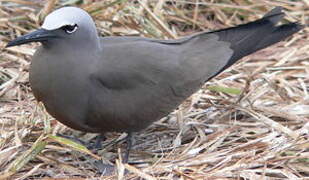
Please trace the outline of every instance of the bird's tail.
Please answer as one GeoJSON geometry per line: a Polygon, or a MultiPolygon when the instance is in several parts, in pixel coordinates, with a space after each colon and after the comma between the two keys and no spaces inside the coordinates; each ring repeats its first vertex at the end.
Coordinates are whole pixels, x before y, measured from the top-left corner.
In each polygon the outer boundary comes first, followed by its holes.
{"type": "Polygon", "coordinates": [[[285,15],[282,11],[282,7],[276,7],[268,13],[262,18],[256,21],[245,24],[239,26],[221,30],[212,32],[218,35],[221,41],[226,41],[231,43],[231,47],[234,51],[233,55],[229,61],[223,69],[219,73],[230,66],[243,57],[276,43],[297,32],[303,28],[303,26],[297,23],[290,23],[278,26],[276,25],[285,15]]]}

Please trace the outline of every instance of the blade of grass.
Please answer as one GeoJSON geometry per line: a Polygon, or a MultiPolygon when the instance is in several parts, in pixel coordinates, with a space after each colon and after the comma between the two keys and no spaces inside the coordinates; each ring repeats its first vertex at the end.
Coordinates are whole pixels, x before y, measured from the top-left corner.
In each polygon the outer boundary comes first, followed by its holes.
{"type": "Polygon", "coordinates": [[[80,144],[66,138],[61,137],[52,135],[48,135],[48,139],[49,137],[50,139],[59,143],[67,146],[82,153],[87,154],[99,160],[101,159],[100,157],[94,154],[84,146],[80,144]]]}
{"type": "Polygon", "coordinates": [[[11,176],[19,171],[24,167],[26,166],[28,162],[35,158],[45,147],[47,144],[47,142],[43,140],[45,140],[45,135],[41,135],[32,146],[31,148],[20,156],[15,159],[8,167],[4,172],[4,173],[0,175],[0,179],[5,179],[11,176]]]}
{"type": "Polygon", "coordinates": [[[219,86],[208,86],[207,89],[211,91],[218,92],[220,92],[230,94],[239,95],[241,94],[241,90],[236,88],[230,88],[219,86]]]}

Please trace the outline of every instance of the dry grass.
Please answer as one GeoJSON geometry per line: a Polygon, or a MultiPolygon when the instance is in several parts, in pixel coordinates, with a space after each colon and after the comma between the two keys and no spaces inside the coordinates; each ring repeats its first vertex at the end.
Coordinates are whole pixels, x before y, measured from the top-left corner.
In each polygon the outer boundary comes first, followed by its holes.
{"type": "MultiPolygon", "coordinates": [[[[309,178],[309,97],[308,93],[309,85],[309,44],[308,27],[306,29],[285,41],[247,57],[208,83],[181,106],[179,110],[154,124],[145,131],[137,133],[129,166],[117,162],[118,174],[105,179],[137,179],[141,177],[147,179],[300,179],[309,178]],[[128,170],[130,174],[124,175],[124,169],[128,170]]],[[[195,32],[210,29],[217,29],[255,20],[275,6],[283,6],[287,12],[286,20],[308,23],[309,7],[309,0],[257,0],[253,1],[241,0],[192,0],[188,1],[148,0],[131,1],[127,0],[84,1],[72,0],[68,1],[10,0],[0,0],[0,48],[4,48],[5,44],[11,39],[39,27],[42,18],[52,10],[65,4],[75,3],[90,12],[97,24],[99,31],[102,35],[135,35],[159,38],[174,38],[195,32]]],[[[28,83],[28,72],[30,61],[35,45],[31,44],[2,50],[0,56],[0,178],[20,179],[72,177],[81,178],[100,178],[92,163],[96,159],[102,157],[112,162],[118,160],[118,149],[125,144],[113,146],[94,154],[75,143],[64,141],[52,135],[59,133],[76,136],[88,141],[96,135],[79,133],[58,123],[44,111],[44,108],[35,101],[28,83]]],[[[106,143],[118,138],[119,134],[109,133],[106,143]]]]}

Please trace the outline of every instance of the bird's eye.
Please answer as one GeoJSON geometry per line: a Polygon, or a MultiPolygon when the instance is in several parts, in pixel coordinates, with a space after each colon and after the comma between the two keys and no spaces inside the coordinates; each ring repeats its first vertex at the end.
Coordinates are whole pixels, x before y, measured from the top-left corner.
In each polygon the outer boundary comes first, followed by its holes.
{"type": "Polygon", "coordinates": [[[67,33],[70,34],[74,33],[77,29],[78,28],[77,24],[73,24],[75,25],[66,25],[60,28],[63,30],[67,33]]]}

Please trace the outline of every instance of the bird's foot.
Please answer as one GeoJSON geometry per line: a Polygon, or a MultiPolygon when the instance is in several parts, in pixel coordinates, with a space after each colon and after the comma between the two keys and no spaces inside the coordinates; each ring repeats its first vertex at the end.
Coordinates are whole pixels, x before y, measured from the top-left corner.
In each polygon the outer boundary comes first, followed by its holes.
{"type": "Polygon", "coordinates": [[[132,145],[132,133],[127,133],[127,135],[123,138],[117,139],[110,142],[103,147],[103,149],[108,148],[110,146],[112,146],[119,143],[123,141],[126,141],[126,147],[122,161],[124,164],[127,163],[128,163],[129,155],[132,145]]]}
{"type": "Polygon", "coordinates": [[[98,161],[94,161],[93,164],[96,169],[97,169],[99,174],[103,176],[110,176],[114,174],[115,174],[116,171],[116,167],[115,166],[110,164],[104,163],[100,160],[96,160],[98,161]]]}
{"type": "MultiPolygon", "coordinates": [[[[105,136],[102,134],[96,137],[94,143],[88,143],[73,136],[70,136],[59,134],[56,135],[73,141],[83,145],[87,147],[88,149],[93,150],[97,150],[104,149],[108,147],[119,143],[125,140],[126,142],[126,148],[122,159],[122,163],[124,164],[128,163],[129,159],[129,156],[132,145],[132,133],[128,133],[126,137],[119,139],[114,140],[110,142],[103,147],[102,146],[102,141],[106,140],[105,139],[105,136]]],[[[99,171],[97,172],[104,176],[108,176],[112,175],[116,172],[116,168],[115,166],[110,164],[104,163],[100,160],[97,160],[93,162],[94,167],[99,171]]],[[[127,172],[126,170],[125,175],[127,172]]]]}
{"type": "Polygon", "coordinates": [[[126,147],[126,149],[123,160],[121,161],[125,164],[128,163],[130,151],[132,146],[132,133],[128,133],[125,139],[127,144],[126,147]]]}

